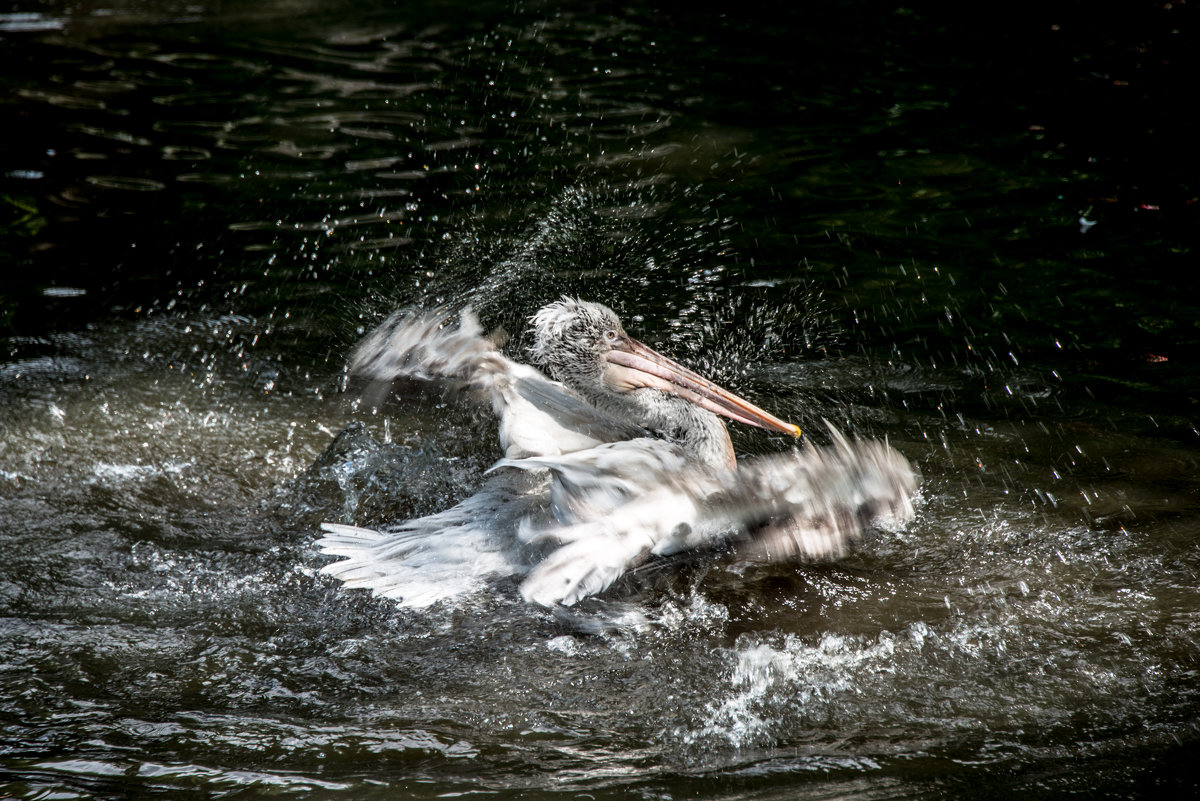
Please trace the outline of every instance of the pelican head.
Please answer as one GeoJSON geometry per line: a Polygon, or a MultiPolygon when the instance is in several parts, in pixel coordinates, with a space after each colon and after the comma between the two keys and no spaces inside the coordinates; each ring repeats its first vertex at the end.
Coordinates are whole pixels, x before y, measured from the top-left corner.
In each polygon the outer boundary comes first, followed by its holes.
{"type": "Polygon", "coordinates": [[[532,356],[554,377],[606,412],[629,419],[677,443],[703,461],[732,468],[736,463],[727,431],[716,415],[754,426],[799,436],[800,428],[778,418],[677,363],[626,334],[615,312],[602,304],[564,298],[541,309],[532,319],[535,335],[532,356]]]}

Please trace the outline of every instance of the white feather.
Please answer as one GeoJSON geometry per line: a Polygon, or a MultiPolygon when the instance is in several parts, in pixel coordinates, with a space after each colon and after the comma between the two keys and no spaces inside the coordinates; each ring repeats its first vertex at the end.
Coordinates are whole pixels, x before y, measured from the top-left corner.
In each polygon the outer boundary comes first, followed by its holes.
{"type": "MultiPolygon", "coordinates": [[[[414,608],[460,599],[503,577],[525,576],[519,590],[526,599],[543,605],[572,604],[606,589],[625,571],[652,557],[732,542],[748,559],[824,559],[842,555],[874,517],[888,513],[906,520],[918,479],[906,459],[884,442],[850,442],[831,427],[833,446],[744,460],[735,472],[706,464],[677,444],[649,437],[644,429],[596,410],[571,389],[503,356],[468,309],[455,329],[442,324],[439,314],[395,315],[365,338],[352,354],[350,370],[381,383],[404,379],[462,385],[486,398],[499,419],[504,458],[493,467],[481,491],[448,510],[376,530],[326,522],[319,545],[324,553],[343,558],[323,568],[324,573],[414,608]]],[[[572,310],[590,305],[564,298],[536,315],[539,348],[570,322],[572,310]]]]}

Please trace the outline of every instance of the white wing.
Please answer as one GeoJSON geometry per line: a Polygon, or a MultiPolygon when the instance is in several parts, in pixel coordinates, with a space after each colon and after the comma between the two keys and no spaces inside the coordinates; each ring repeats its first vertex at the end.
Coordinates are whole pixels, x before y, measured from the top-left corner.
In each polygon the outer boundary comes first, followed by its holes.
{"type": "Polygon", "coordinates": [[[487,397],[499,421],[499,438],[508,458],[570,453],[604,443],[648,435],[641,428],[612,418],[594,409],[571,390],[529,366],[512,361],[501,353],[492,339],[484,336],[477,318],[470,309],[464,309],[457,329],[444,325],[442,315],[417,312],[393,315],[365,338],[353,351],[349,365],[350,372],[382,383],[403,379],[465,386],[487,397]]]}
{"type": "Polygon", "coordinates": [[[526,471],[551,470],[550,492],[551,510],[557,525],[537,528],[528,520],[523,527],[522,536],[525,541],[561,540],[573,535],[571,525],[601,518],[640,496],[658,489],[664,480],[684,472],[689,460],[678,445],[652,438],[637,439],[601,444],[589,449],[555,456],[540,456],[500,460],[492,469],[511,467],[526,471]]]}
{"type": "MultiPolygon", "coordinates": [[[[536,533],[538,539],[565,543],[538,565],[521,584],[524,598],[543,605],[572,604],[611,585],[622,573],[653,555],[666,555],[734,539],[743,558],[775,561],[789,559],[823,559],[841,556],[873,519],[886,513],[905,520],[913,514],[912,497],[918,478],[906,458],[882,442],[849,442],[834,431],[834,446],[746,460],[735,473],[644,456],[632,481],[609,480],[605,486],[579,488],[586,500],[571,509],[597,509],[599,513],[581,518],[578,514],[559,516],[536,533]],[[587,503],[598,493],[609,505],[587,503]]],[[[548,467],[564,487],[576,486],[575,476],[586,477],[589,472],[581,463],[590,453],[528,460],[531,467],[548,467]]],[[[636,441],[608,447],[614,452],[636,445],[636,441]]]]}
{"type": "Polygon", "coordinates": [[[374,594],[396,600],[403,607],[422,608],[444,600],[458,600],[482,590],[490,580],[527,572],[538,554],[532,548],[510,536],[497,536],[498,532],[514,531],[522,521],[546,516],[549,500],[546,490],[547,476],[506,471],[492,476],[479,491],[450,509],[376,530],[331,523],[321,525],[325,534],[317,543],[323,553],[344,558],[322,568],[321,572],[344,581],[347,587],[370,589],[374,594]]]}
{"type": "Polygon", "coordinates": [[[833,446],[751,460],[740,470],[736,482],[710,500],[713,505],[738,518],[744,531],[736,550],[743,558],[766,561],[837,558],[842,555],[872,521],[886,517],[902,523],[914,516],[913,500],[920,479],[907,458],[883,441],[849,441],[831,427],[833,446]]]}

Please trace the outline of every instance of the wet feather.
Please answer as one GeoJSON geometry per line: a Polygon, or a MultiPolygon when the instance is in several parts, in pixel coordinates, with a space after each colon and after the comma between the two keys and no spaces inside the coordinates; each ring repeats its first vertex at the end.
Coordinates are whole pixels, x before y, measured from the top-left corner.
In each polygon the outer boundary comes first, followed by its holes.
{"type": "Polygon", "coordinates": [[[504,458],[494,465],[480,491],[448,510],[374,530],[328,522],[319,545],[326,554],[343,557],[322,570],[346,583],[415,607],[466,597],[503,577],[521,577],[521,596],[541,605],[572,604],[605,590],[626,571],[654,557],[733,543],[744,558],[776,561],[836,558],[843,555],[876,516],[910,517],[918,478],[905,458],[884,442],[851,442],[831,428],[832,446],[744,460],[733,469],[727,431],[715,414],[691,401],[713,389],[711,408],[771,429],[793,431],[788,425],[630,340],[608,307],[564,298],[536,314],[534,355],[559,381],[506,357],[468,309],[461,314],[457,328],[445,324],[443,315],[426,313],[393,316],[364,339],[350,357],[350,371],[385,387],[404,379],[458,387],[487,400],[498,419],[504,458]],[[656,360],[642,387],[632,357],[605,360],[625,343],[656,360]],[[678,395],[665,380],[682,370],[678,395]]]}

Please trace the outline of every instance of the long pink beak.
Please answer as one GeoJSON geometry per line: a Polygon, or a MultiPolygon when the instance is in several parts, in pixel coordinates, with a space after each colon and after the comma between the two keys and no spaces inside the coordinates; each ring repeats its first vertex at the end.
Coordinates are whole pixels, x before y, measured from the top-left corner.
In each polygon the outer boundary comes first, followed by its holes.
{"type": "Polygon", "coordinates": [[[796,437],[802,436],[800,427],[782,420],[657,352],[648,346],[628,336],[623,336],[617,346],[603,357],[610,365],[605,372],[605,379],[615,390],[626,391],[641,387],[655,388],[681,397],[714,413],[745,424],[789,434],[796,437]]]}

